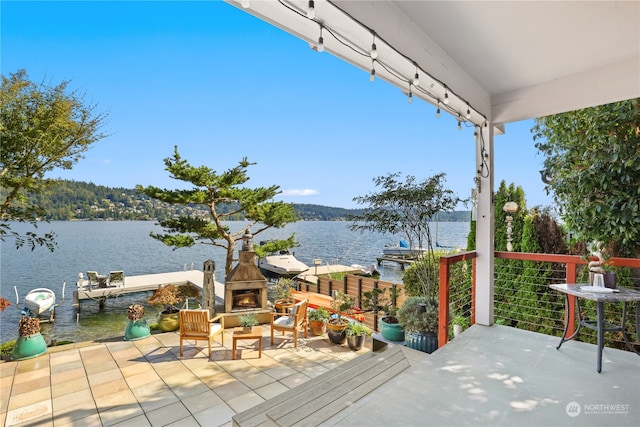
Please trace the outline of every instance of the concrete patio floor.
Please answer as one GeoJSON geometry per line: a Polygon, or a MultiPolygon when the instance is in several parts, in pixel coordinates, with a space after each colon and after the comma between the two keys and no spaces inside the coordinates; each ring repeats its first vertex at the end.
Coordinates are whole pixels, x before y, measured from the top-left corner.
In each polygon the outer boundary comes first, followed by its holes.
{"type": "MultiPolygon", "coordinates": [[[[345,346],[335,346],[323,337],[302,338],[296,350],[291,341],[276,337],[275,346],[269,347],[268,326],[263,326],[263,356],[258,358],[254,341],[240,342],[241,359],[231,360],[231,328],[225,332],[225,347],[215,346],[211,361],[201,346],[186,345],[184,358],[178,357],[178,333],[153,334],[150,338],[132,342],[117,340],[53,348],[45,355],[33,359],[0,363],[0,421],[3,425],[42,426],[212,426],[231,425],[232,417],[287,391],[370,351],[370,347],[354,353],[345,346]]],[[[475,325],[431,355],[404,348],[411,366],[325,421],[320,425],[353,426],[590,426],[637,426],[640,421],[640,357],[630,352],[604,348],[602,373],[596,373],[596,345],[572,341],[556,350],[559,338],[496,325],[489,327],[475,325]]]]}
{"type": "Polygon", "coordinates": [[[596,345],[574,341],[567,342],[557,351],[560,338],[498,325],[489,327],[476,325],[466,330],[457,338],[428,357],[414,360],[409,368],[322,424],[341,426],[514,426],[548,427],[555,426],[640,426],[640,358],[635,353],[608,348],[604,348],[602,373],[596,373],[596,345]]]}
{"type": "Polygon", "coordinates": [[[185,343],[184,357],[179,357],[179,336],[176,332],[156,334],[141,340],[125,342],[122,338],[101,342],[89,342],[50,348],[45,355],[28,360],[0,362],[0,425],[9,426],[213,426],[230,425],[232,416],[321,374],[370,350],[370,345],[357,352],[331,344],[326,337],[301,338],[295,350],[290,333],[283,338],[277,333],[273,348],[269,344],[269,326],[263,325],[263,353],[259,359],[255,340],[239,341],[236,361],[231,359],[232,329],[225,330],[224,348],[220,346],[219,338],[214,342],[211,361],[207,357],[206,341],[199,341],[196,348],[192,342],[185,343]]]}

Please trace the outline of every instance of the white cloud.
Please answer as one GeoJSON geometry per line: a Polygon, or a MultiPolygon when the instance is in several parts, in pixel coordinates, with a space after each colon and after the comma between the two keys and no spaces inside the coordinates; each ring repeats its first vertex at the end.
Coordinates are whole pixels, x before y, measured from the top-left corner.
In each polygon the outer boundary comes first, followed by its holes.
{"type": "Polygon", "coordinates": [[[320,193],[316,190],[312,189],[291,189],[289,190],[285,190],[284,189],[280,196],[312,196],[317,195],[320,193]]]}

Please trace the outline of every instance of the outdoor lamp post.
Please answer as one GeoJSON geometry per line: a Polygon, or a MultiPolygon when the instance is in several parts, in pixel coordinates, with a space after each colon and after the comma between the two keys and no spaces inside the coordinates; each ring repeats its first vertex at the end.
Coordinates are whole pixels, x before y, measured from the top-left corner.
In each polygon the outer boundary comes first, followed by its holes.
{"type": "Polygon", "coordinates": [[[508,201],[503,207],[503,211],[507,212],[506,220],[507,226],[507,251],[513,251],[512,238],[512,232],[513,230],[512,225],[513,219],[512,214],[518,210],[518,206],[516,202],[508,201]]]}
{"type": "Polygon", "coordinates": [[[314,275],[317,275],[317,266],[322,264],[322,260],[320,259],[313,259],[313,263],[315,271],[314,270],[314,275]]]}
{"type": "Polygon", "coordinates": [[[252,241],[252,237],[253,237],[249,229],[248,228],[242,238],[242,250],[245,251],[251,251],[253,246],[252,241]]]}

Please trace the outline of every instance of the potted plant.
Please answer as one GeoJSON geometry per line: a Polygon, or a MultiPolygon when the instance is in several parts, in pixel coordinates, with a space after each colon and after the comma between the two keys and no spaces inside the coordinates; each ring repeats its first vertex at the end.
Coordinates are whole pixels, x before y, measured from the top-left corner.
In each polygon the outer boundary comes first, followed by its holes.
{"type": "Polygon", "coordinates": [[[438,307],[437,300],[421,296],[412,296],[407,299],[398,310],[397,315],[400,324],[403,325],[405,332],[405,344],[410,347],[424,352],[431,353],[438,348],[437,334],[438,318],[438,307]]]}
{"type": "Polygon", "coordinates": [[[353,308],[353,299],[341,290],[339,291],[333,291],[331,306],[334,316],[327,322],[327,334],[331,342],[335,344],[343,344],[346,340],[346,335],[345,330],[351,321],[347,318],[343,317],[343,314],[348,315],[353,308]]]}
{"type": "Polygon", "coordinates": [[[470,323],[468,318],[464,316],[460,315],[456,315],[453,319],[451,323],[452,323],[452,330],[454,338],[458,336],[462,331],[470,326],[470,323]]]}
{"type": "Polygon", "coordinates": [[[41,331],[39,318],[23,315],[19,322],[18,329],[19,337],[15,344],[12,354],[12,360],[21,360],[36,357],[46,353],[47,349],[46,343],[40,332],[41,331]]]}
{"type": "Polygon", "coordinates": [[[238,316],[238,320],[239,324],[243,327],[243,333],[251,333],[253,326],[259,325],[258,319],[255,313],[246,313],[238,316]]]}
{"type": "Polygon", "coordinates": [[[175,306],[180,303],[183,299],[180,293],[180,289],[175,284],[169,284],[159,287],[147,301],[150,305],[164,305],[164,310],[159,312],[157,320],[159,329],[165,332],[174,331],[179,328],[179,309],[175,306]]]}
{"type": "Polygon", "coordinates": [[[125,329],[124,338],[125,340],[130,341],[146,338],[150,335],[150,328],[145,319],[144,320],[145,311],[143,306],[138,304],[130,305],[127,310],[128,323],[125,329]]]}
{"type": "Polygon", "coordinates": [[[282,312],[287,312],[295,303],[295,299],[291,296],[292,290],[295,286],[295,284],[293,280],[289,278],[285,278],[281,277],[277,281],[274,287],[275,293],[275,299],[274,304],[277,311],[282,312]]]}
{"type": "Polygon", "coordinates": [[[362,323],[358,321],[353,322],[349,323],[345,330],[346,340],[348,345],[351,350],[356,351],[360,350],[364,346],[365,338],[371,336],[372,330],[368,327],[362,323]]]}
{"type": "Polygon", "coordinates": [[[394,286],[390,288],[375,288],[370,291],[363,292],[363,308],[371,310],[376,314],[383,311],[384,315],[379,319],[380,328],[380,332],[385,339],[392,341],[404,341],[404,330],[397,317],[397,300],[402,290],[394,286]],[[389,296],[386,296],[387,289],[389,289],[389,296]]]}
{"type": "Polygon", "coordinates": [[[326,331],[327,327],[327,323],[330,318],[330,313],[326,308],[322,307],[318,307],[318,308],[309,312],[308,316],[309,326],[312,334],[318,336],[323,335],[326,331]]]}

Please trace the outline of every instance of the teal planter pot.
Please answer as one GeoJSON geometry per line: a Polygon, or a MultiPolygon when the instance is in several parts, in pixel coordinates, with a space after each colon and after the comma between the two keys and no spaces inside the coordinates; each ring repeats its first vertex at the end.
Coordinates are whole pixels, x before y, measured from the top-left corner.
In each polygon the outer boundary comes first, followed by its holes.
{"type": "Polygon", "coordinates": [[[11,356],[12,360],[21,360],[28,359],[39,356],[46,353],[47,349],[47,344],[42,336],[39,332],[28,336],[22,336],[18,338],[15,345],[11,356]]]}
{"type": "Polygon", "coordinates": [[[405,341],[405,334],[403,326],[398,323],[389,323],[385,322],[383,317],[380,321],[380,332],[384,338],[390,341],[405,341]]]}
{"type": "Polygon", "coordinates": [[[413,349],[429,353],[431,353],[438,349],[438,338],[435,333],[417,332],[406,332],[405,335],[405,345],[413,349]]]}
{"type": "Polygon", "coordinates": [[[128,341],[132,341],[142,339],[150,336],[150,328],[145,319],[140,319],[142,320],[132,321],[130,320],[125,329],[124,340],[128,341]]]}

